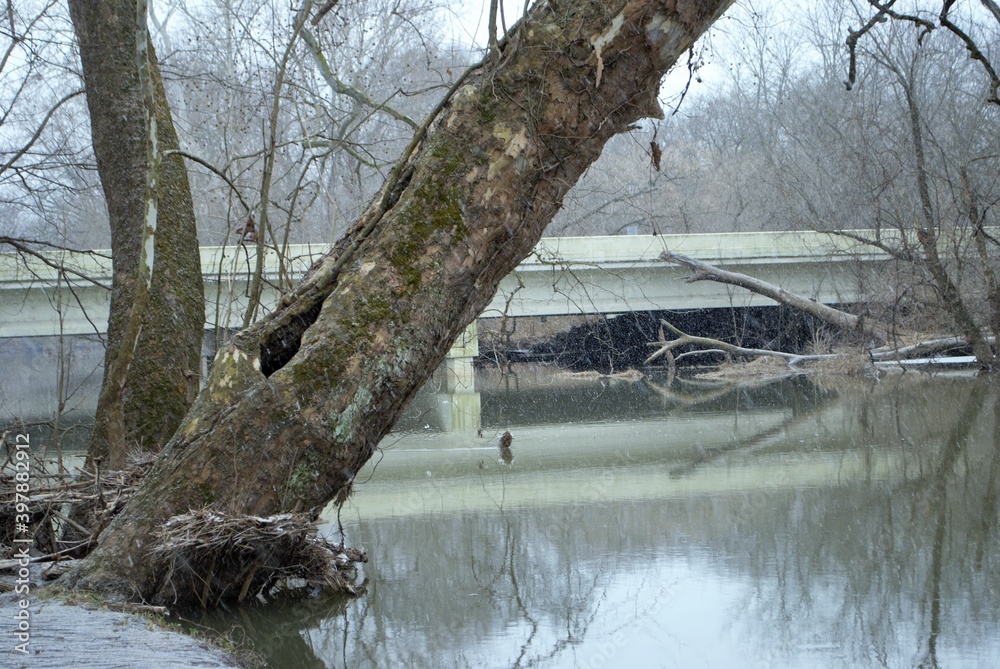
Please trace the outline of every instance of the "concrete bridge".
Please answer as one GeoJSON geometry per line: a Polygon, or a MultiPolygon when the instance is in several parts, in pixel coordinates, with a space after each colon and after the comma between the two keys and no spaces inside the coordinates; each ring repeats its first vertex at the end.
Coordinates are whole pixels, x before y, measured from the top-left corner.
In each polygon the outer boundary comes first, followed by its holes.
{"type": "MultiPolygon", "coordinates": [[[[842,236],[811,232],[757,232],[751,233],[555,238],[543,239],[518,269],[503,281],[494,299],[481,316],[549,316],[588,313],[616,314],[630,311],[766,305],[771,301],[741,290],[706,281],[687,284],[688,271],[657,259],[666,248],[731,270],[743,272],[827,303],[850,303],[861,298],[866,279],[885,257],[842,236]]],[[[111,278],[110,253],[50,253],[49,263],[11,253],[0,254],[0,358],[23,356],[24,346],[3,338],[29,338],[102,333],[106,329],[111,278]]],[[[206,286],[207,330],[239,327],[246,307],[248,287],[255,263],[255,250],[249,247],[204,247],[201,251],[206,286]]],[[[453,348],[444,366],[439,407],[448,430],[464,431],[479,425],[479,414],[471,361],[478,353],[477,330],[474,322],[453,348]]],[[[278,301],[278,286],[291,284],[329,247],[322,245],[299,245],[289,248],[285,261],[269,251],[264,264],[267,287],[262,298],[265,311],[278,301]]],[[[28,372],[49,367],[42,361],[21,360],[23,383],[40,385],[48,375],[28,372]]],[[[51,391],[39,388],[39,401],[51,391]]],[[[20,382],[9,392],[24,390],[20,382]]]]}
{"type": "MultiPolygon", "coordinates": [[[[858,300],[864,285],[862,267],[885,257],[842,236],[813,232],[756,232],[746,233],[544,238],[529,257],[503,283],[483,316],[544,316],[588,313],[615,314],[629,311],[763,305],[772,303],[768,299],[712,282],[683,283],[688,271],[657,259],[667,249],[736,271],[740,271],[826,303],[844,303],[858,300]]],[[[70,271],[61,271],[39,259],[10,253],[0,254],[0,338],[92,334],[106,330],[111,276],[110,252],[100,251],[91,253],[51,252],[48,259],[70,271]]],[[[248,288],[255,263],[255,249],[240,246],[202,247],[201,252],[206,289],[206,329],[238,327],[246,308],[248,288]]],[[[292,245],[283,263],[276,252],[268,250],[264,265],[265,290],[262,301],[265,312],[276,304],[280,286],[293,284],[328,245],[292,245]]]]}

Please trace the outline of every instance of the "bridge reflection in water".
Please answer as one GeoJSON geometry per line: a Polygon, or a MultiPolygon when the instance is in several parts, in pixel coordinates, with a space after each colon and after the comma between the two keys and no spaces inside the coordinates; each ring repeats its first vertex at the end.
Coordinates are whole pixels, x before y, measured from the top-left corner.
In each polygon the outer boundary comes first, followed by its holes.
{"type": "Polygon", "coordinates": [[[356,493],[341,514],[351,544],[369,549],[369,592],[359,600],[288,602],[237,614],[215,613],[204,622],[226,629],[237,623],[273,666],[688,667],[1000,666],[1000,538],[996,522],[1000,489],[1000,388],[996,380],[908,375],[875,382],[795,379],[738,386],[679,381],[620,382],[524,372],[515,377],[482,376],[478,380],[484,435],[447,433],[426,422],[430,407],[409,413],[404,431],[385,441],[380,461],[359,478],[356,493]],[[512,464],[502,462],[495,441],[505,428],[514,433],[512,464]]]}

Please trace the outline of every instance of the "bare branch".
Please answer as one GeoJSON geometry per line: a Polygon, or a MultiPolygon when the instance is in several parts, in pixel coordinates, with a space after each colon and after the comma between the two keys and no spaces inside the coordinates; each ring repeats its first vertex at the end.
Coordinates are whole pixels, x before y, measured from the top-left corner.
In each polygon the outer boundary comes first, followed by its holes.
{"type": "Polygon", "coordinates": [[[66,102],[75,97],[84,93],[84,90],[78,90],[65,96],[52,107],[45,116],[28,142],[23,146],[9,159],[7,163],[0,168],[0,176],[7,170],[29,150],[39,138],[50,120],[57,110],[66,102]]]}
{"type": "Polygon", "coordinates": [[[343,82],[335,76],[320,48],[318,41],[311,31],[305,28],[302,31],[302,36],[314,61],[327,84],[335,93],[347,96],[377,111],[381,111],[395,119],[405,123],[414,129],[418,127],[417,123],[408,116],[383,103],[379,103],[357,88],[343,82]]]}
{"type": "MultiPolygon", "coordinates": [[[[939,25],[917,15],[898,12],[891,9],[897,0],[889,0],[883,4],[875,0],[868,0],[868,4],[878,11],[860,30],[850,30],[846,43],[849,53],[849,73],[845,86],[850,91],[856,82],[856,50],[858,41],[879,23],[883,23],[889,18],[910,23],[920,29],[919,40],[940,26],[956,36],[964,45],[969,53],[969,57],[981,64],[989,79],[990,91],[987,102],[1000,105],[1000,75],[994,65],[972,37],[963,29],[951,20],[950,12],[957,0],[942,0],[941,9],[938,18],[939,25]]],[[[1000,22],[1000,6],[993,0],[980,0],[984,7],[1000,22]]]]}
{"type": "MultiPolygon", "coordinates": [[[[849,53],[849,69],[848,78],[845,84],[847,90],[852,90],[856,82],[857,63],[856,52],[857,44],[859,40],[878,24],[886,20],[887,9],[880,8],[879,12],[874,15],[863,27],[856,31],[849,28],[849,35],[846,41],[849,53]]],[[[887,4],[888,7],[894,4],[895,0],[890,0],[887,4]]]]}
{"type": "Polygon", "coordinates": [[[329,0],[325,5],[318,10],[311,20],[311,24],[314,26],[318,25],[321,20],[325,17],[325,15],[335,8],[338,4],[340,0],[329,0]]]}
{"type": "MultiPolygon", "coordinates": [[[[687,334],[663,319],[661,323],[677,336],[675,340],[657,342],[653,344],[661,347],[646,359],[644,364],[648,364],[669,353],[676,348],[687,345],[701,346],[710,349],[699,353],[720,352],[741,356],[769,356],[781,358],[787,361],[791,367],[804,362],[847,357],[843,354],[829,354],[801,355],[767,349],[747,348],[727,343],[713,338],[699,337],[687,334]]],[[[693,352],[689,352],[675,357],[676,360],[693,352]]]]}
{"type": "Polygon", "coordinates": [[[838,230],[831,230],[827,234],[841,236],[878,249],[882,251],[894,259],[909,262],[914,262],[918,259],[912,252],[904,248],[902,250],[887,244],[879,239],[872,239],[853,232],[838,230]]]}
{"type": "Polygon", "coordinates": [[[497,9],[499,0],[490,0],[489,16],[488,21],[488,54],[495,58],[499,58],[499,46],[497,36],[497,9]]]}
{"type": "MultiPolygon", "coordinates": [[[[987,56],[983,52],[971,37],[951,20],[949,13],[954,4],[955,0],[944,0],[939,18],[941,25],[960,39],[968,50],[970,58],[980,63],[986,71],[990,80],[990,95],[987,102],[1000,105],[1000,77],[987,56]]],[[[997,20],[1000,21],[1000,8],[990,0],[983,0],[984,4],[997,15],[997,20]]]]}
{"type": "Polygon", "coordinates": [[[1000,6],[993,0],[981,0],[981,2],[985,8],[991,12],[999,24],[1000,22],[1000,6]]]}
{"type": "Polygon", "coordinates": [[[228,185],[248,214],[251,210],[250,205],[245,200],[236,186],[223,171],[220,170],[205,160],[197,156],[182,150],[170,150],[163,152],[163,156],[177,155],[188,159],[201,165],[223,180],[228,185]]]}
{"type": "MultiPolygon", "coordinates": [[[[14,248],[19,254],[31,256],[47,266],[60,272],[74,276],[108,291],[110,287],[76,269],[55,261],[46,255],[34,249],[30,245],[41,244],[61,250],[73,250],[41,242],[19,239],[6,236],[0,236],[0,244],[6,244],[14,248]]],[[[79,253],[89,253],[91,252],[73,251],[79,253]]]]}

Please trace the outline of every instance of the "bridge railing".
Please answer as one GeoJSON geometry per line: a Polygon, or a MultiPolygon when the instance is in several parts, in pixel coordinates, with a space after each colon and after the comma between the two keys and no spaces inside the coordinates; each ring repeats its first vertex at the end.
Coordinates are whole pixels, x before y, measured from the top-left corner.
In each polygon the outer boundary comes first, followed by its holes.
{"type": "MultiPolygon", "coordinates": [[[[685,234],[543,238],[521,265],[526,269],[534,265],[556,262],[567,264],[588,264],[652,262],[666,249],[708,262],[743,261],[815,261],[817,256],[834,257],[884,257],[884,253],[843,236],[817,231],[786,232],[697,233],[685,234]]],[[[55,250],[42,252],[45,259],[13,252],[0,253],[0,287],[36,282],[69,285],[86,285],[97,281],[109,286],[112,274],[111,251],[103,249],[90,251],[55,250]]],[[[257,250],[254,245],[202,246],[201,255],[203,274],[207,277],[253,272],[257,250]]],[[[317,259],[330,249],[330,244],[297,244],[289,246],[283,263],[286,274],[296,280],[317,259]]],[[[282,261],[275,249],[267,249],[264,264],[265,278],[277,280],[282,270],[282,261]]]]}

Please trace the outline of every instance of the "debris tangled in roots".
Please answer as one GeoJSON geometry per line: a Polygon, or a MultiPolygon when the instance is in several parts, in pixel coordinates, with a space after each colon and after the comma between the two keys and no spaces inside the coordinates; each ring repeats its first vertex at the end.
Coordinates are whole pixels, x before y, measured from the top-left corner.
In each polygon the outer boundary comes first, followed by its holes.
{"type": "MultiPolygon", "coordinates": [[[[359,596],[364,586],[357,584],[359,563],[368,562],[364,552],[332,543],[319,536],[315,522],[305,514],[283,514],[266,517],[239,516],[203,509],[170,518],[160,529],[151,554],[162,577],[158,606],[192,608],[253,601],[284,592],[320,592],[359,596]]],[[[17,504],[10,458],[0,466],[0,538],[9,547],[15,534],[31,537],[32,561],[48,566],[42,578],[54,579],[78,558],[86,556],[97,544],[99,534],[124,507],[150,469],[155,459],[147,456],[130,459],[129,467],[123,471],[101,470],[47,474],[43,462],[32,462],[35,482],[29,502],[17,504]],[[29,520],[19,530],[15,520],[21,523],[25,515],[29,520]]],[[[20,567],[11,550],[0,549],[0,574],[20,567]]]]}
{"type": "Polygon", "coordinates": [[[172,594],[176,600],[163,604],[205,607],[228,602],[242,603],[249,598],[265,598],[279,591],[309,588],[321,590],[327,593],[360,594],[361,587],[356,585],[358,563],[368,562],[364,551],[333,544],[318,536],[316,525],[307,515],[287,513],[265,517],[232,515],[210,510],[196,510],[170,519],[161,529],[152,553],[164,573],[162,592],[172,594]]]}
{"type": "MultiPolygon", "coordinates": [[[[6,546],[12,546],[18,518],[28,517],[25,528],[16,534],[30,537],[33,551],[40,554],[35,561],[48,562],[85,556],[96,544],[96,538],[131,497],[156,460],[145,453],[129,459],[129,468],[119,471],[98,469],[94,471],[78,469],[73,473],[62,470],[55,472],[47,471],[45,460],[37,459],[31,462],[32,488],[26,502],[15,494],[14,476],[9,447],[7,460],[0,468],[0,539],[6,546]]],[[[8,560],[0,559],[0,571],[8,567],[8,560]]],[[[0,558],[9,557],[0,552],[0,558]]]]}

